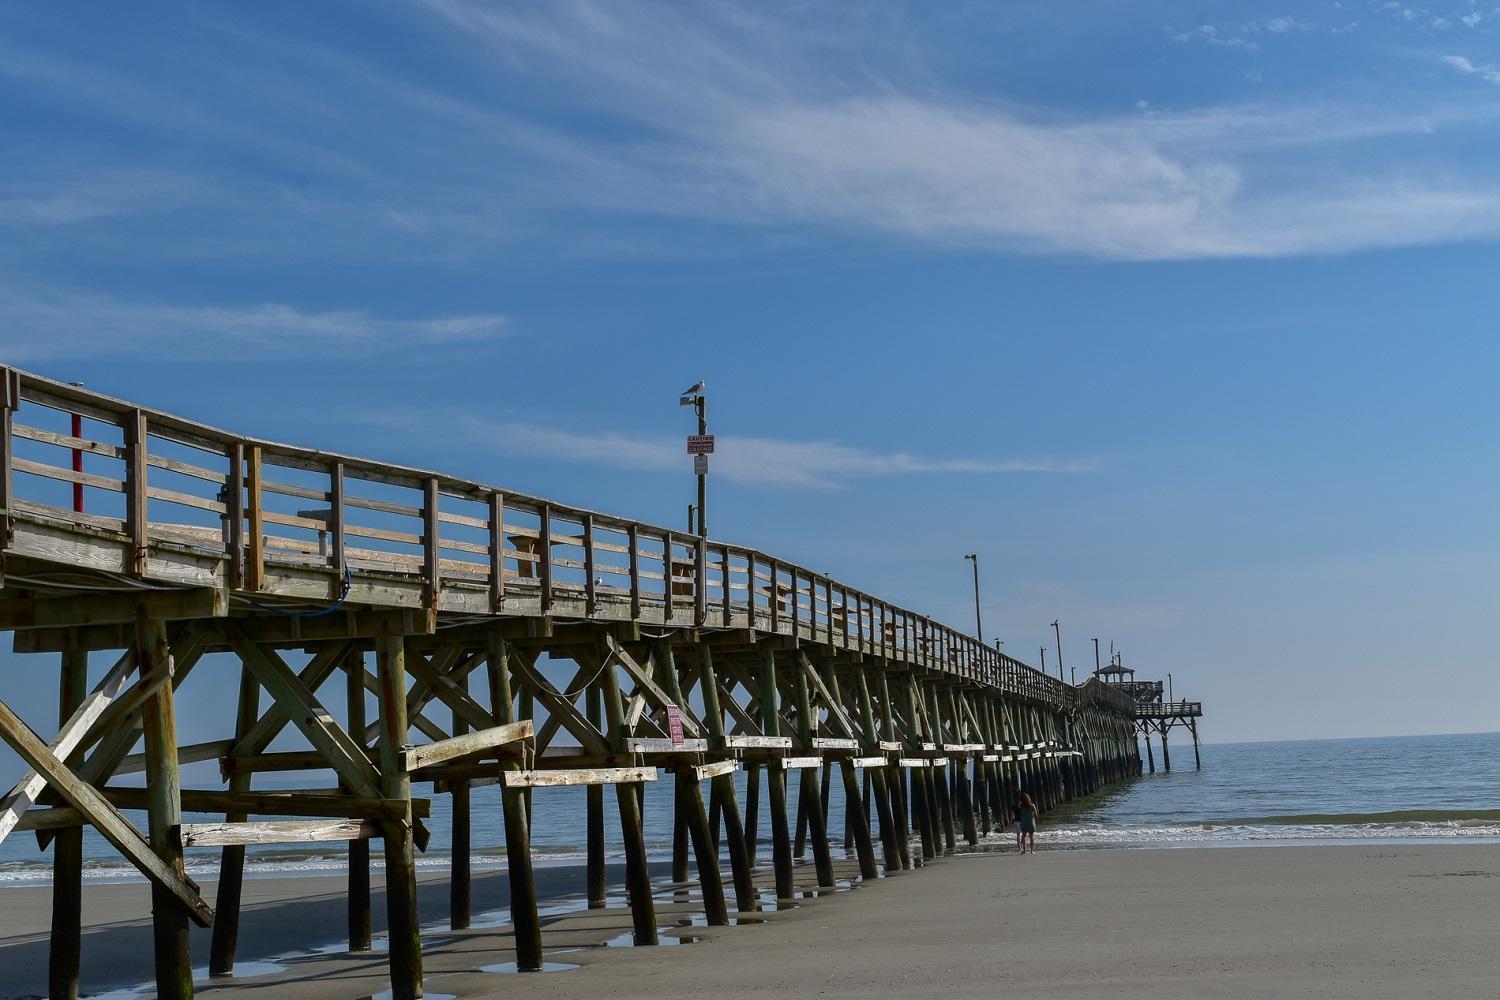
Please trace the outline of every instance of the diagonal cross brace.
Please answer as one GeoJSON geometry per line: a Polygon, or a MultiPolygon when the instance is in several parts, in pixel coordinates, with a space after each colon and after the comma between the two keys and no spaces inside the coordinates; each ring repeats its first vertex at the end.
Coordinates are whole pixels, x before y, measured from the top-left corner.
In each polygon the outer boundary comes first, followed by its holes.
{"type": "MultiPolygon", "coordinates": [[[[227,756],[252,756],[262,753],[290,721],[280,702],[274,702],[235,745],[227,756]]],[[[348,650],[349,643],[335,643],[322,648],[297,676],[298,681],[310,692],[315,691],[331,676],[348,650]]]]}
{"type": "MultiPolygon", "coordinates": [[[[119,697],[134,670],[136,659],[132,650],[122,656],[94,690],[60,729],[48,746],[48,750],[61,761],[66,761],[84,742],[85,737],[110,704],[119,697]]],[[[26,810],[35,803],[47,785],[47,779],[34,769],[26,774],[0,803],[0,842],[14,829],[26,810]]],[[[153,676],[151,690],[165,678],[153,676]]],[[[144,679],[135,686],[137,690],[147,683],[144,679]]]]}
{"type": "Polygon", "coordinates": [[[287,718],[307,739],[357,795],[367,798],[382,798],[379,774],[365,755],[365,750],[339,726],[302,681],[274,652],[263,648],[249,639],[234,623],[226,621],[219,625],[227,643],[286,714],[287,718]]]}
{"type": "Polygon", "coordinates": [[[575,737],[587,753],[609,754],[611,750],[605,739],[571,702],[524,656],[512,655],[509,659],[533,690],[535,696],[548,710],[550,716],[557,717],[562,725],[575,737]]]}
{"type": "MultiPolygon", "coordinates": [[[[464,688],[422,655],[409,643],[406,648],[406,663],[408,672],[420,682],[425,682],[438,700],[454,711],[464,723],[477,730],[482,730],[492,726],[492,714],[478,703],[464,688]]],[[[438,739],[446,737],[432,737],[438,739]]]]}
{"type": "Polygon", "coordinates": [[[48,747],[4,702],[0,702],[0,735],[30,767],[36,771],[113,846],[150,880],[169,892],[183,904],[192,920],[201,926],[211,926],[214,912],[190,882],[180,876],[153,851],[145,838],[97,789],[83,781],[56,756],[48,747]]]}
{"type": "Polygon", "coordinates": [[[613,636],[606,634],[604,640],[609,653],[635,682],[638,693],[646,697],[649,702],[654,702],[657,708],[664,710],[670,705],[678,709],[684,728],[692,737],[702,736],[703,727],[686,705],[679,705],[659,686],[651,675],[636,662],[613,636]]]}
{"type": "Polygon", "coordinates": [[[828,708],[830,721],[840,731],[842,738],[853,739],[858,738],[855,727],[844,706],[835,698],[819,673],[805,653],[799,650],[797,655],[801,668],[813,686],[823,704],[828,708]]]}

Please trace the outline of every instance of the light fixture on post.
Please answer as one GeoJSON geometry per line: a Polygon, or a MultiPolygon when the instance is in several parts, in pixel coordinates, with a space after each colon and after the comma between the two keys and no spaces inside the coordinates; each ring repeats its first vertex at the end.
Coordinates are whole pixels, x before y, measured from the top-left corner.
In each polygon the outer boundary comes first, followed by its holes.
{"type": "Polygon", "coordinates": [[[701,537],[706,537],[706,485],[708,457],[713,451],[713,438],[707,432],[705,380],[700,379],[697,383],[682,392],[679,405],[695,407],[697,417],[697,434],[688,438],[688,453],[694,456],[694,467],[697,480],[697,534],[701,537]]]}

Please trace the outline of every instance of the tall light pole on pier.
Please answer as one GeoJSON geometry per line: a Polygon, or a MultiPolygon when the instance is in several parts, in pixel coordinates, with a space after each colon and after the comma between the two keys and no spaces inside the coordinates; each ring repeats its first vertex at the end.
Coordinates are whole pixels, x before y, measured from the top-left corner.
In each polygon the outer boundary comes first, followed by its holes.
{"type": "Polygon", "coordinates": [[[1095,674],[1096,676],[1101,672],[1099,639],[1096,637],[1092,639],[1095,655],[1096,665],[1095,674]]]}
{"type": "Polygon", "coordinates": [[[714,442],[707,430],[705,380],[700,380],[680,395],[680,405],[694,407],[697,415],[697,434],[688,438],[688,452],[694,456],[694,464],[697,483],[697,534],[701,537],[706,537],[706,483],[709,454],[714,451],[714,442]]]}
{"type": "Polygon", "coordinates": [[[1172,692],[1172,675],[1169,671],[1167,675],[1168,683],[1168,703],[1170,703],[1174,700],[1172,692]]]}
{"type": "Polygon", "coordinates": [[[1051,624],[1054,629],[1056,636],[1056,641],[1059,675],[1059,682],[1064,681],[1063,672],[1063,659],[1061,645],[1059,620],[1055,619],[1051,624]]]}
{"type": "Polygon", "coordinates": [[[975,638],[982,643],[982,626],[980,608],[980,593],[977,554],[971,553],[964,556],[965,560],[971,561],[973,568],[974,594],[975,604],[976,628],[975,638]]]}

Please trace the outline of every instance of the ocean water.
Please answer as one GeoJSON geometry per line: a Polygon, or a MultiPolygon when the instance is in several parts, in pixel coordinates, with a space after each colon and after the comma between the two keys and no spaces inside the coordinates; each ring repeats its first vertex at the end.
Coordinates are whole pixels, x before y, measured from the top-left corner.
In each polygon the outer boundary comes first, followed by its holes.
{"type": "MultiPolygon", "coordinates": [[[[1174,743],[1174,772],[1150,774],[1043,816],[1038,842],[1044,848],[1198,847],[1388,841],[1500,841],[1500,733],[1411,737],[1203,745],[1201,771],[1194,770],[1190,742],[1174,743]]],[[[557,788],[534,791],[533,850],[537,865],[572,865],[584,861],[585,789],[557,788]]],[[[247,853],[247,877],[343,872],[345,868],[342,844],[251,848],[247,853]]],[[[498,788],[491,786],[472,791],[473,867],[497,869],[505,866],[503,828],[498,788]]],[[[0,886],[45,884],[50,878],[51,852],[39,852],[33,834],[15,833],[0,845],[0,886]]],[[[656,861],[670,857],[672,780],[646,784],[645,828],[649,854],[656,861]]],[[[139,881],[141,877],[94,832],[85,832],[86,879],[93,881],[139,881]]],[[[418,858],[418,866],[442,870],[449,866],[449,797],[433,796],[430,849],[418,858]]],[[[202,881],[217,876],[218,849],[189,851],[189,874],[202,881]]],[[[621,858],[615,791],[605,788],[607,852],[621,858]]],[[[837,771],[833,772],[829,828],[837,847],[844,829],[843,797],[837,771]]],[[[760,832],[769,858],[766,794],[763,781],[760,832]]],[[[791,809],[797,801],[795,776],[788,794],[791,809]]],[[[208,822],[216,817],[187,815],[187,822],[208,822]]],[[[381,851],[376,843],[371,858],[378,869],[381,851]]],[[[744,773],[736,775],[743,804],[744,773]]],[[[144,829],[144,816],[126,813],[144,829]]],[[[308,774],[301,774],[297,785],[308,787],[308,774]]]]}

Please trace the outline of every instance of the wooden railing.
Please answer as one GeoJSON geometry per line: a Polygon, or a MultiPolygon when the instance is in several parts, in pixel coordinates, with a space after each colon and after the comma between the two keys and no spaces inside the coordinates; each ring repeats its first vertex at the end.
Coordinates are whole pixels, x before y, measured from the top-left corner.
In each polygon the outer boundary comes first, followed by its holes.
{"type": "Polygon", "coordinates": [[[1173,702],[1149,703],[1137,703],[1136,710],[1138,715],[1155,717],[1193,717],[1202,715],[1202,703],[1197,701],[1177,701],[1173,702]]]}
{"type": "Polygon", "coordinates": [[[2,369],[0,501],[8,545],[17,519],[65,525],[127,546],[122,573],[158,580],[165,567],[152,554],[166,551],[223,560],[222,584],[241,594],[308,600],[305,578],[322,579],[327,601],[403,604],[413,592],[433,611],[632,620],[672,626],[755,629],[801,637],[928,668],[1058,707],[1077,704],[1073,688],[950,627],[819,573],[761,552],[433,472],[246,437],[14,369],[2,369]],[[283,586],[284,578],[301,576],[302,590],[283,586]],[[74,485],[82,486],[83,510],[75,510],[74,485]]]}

